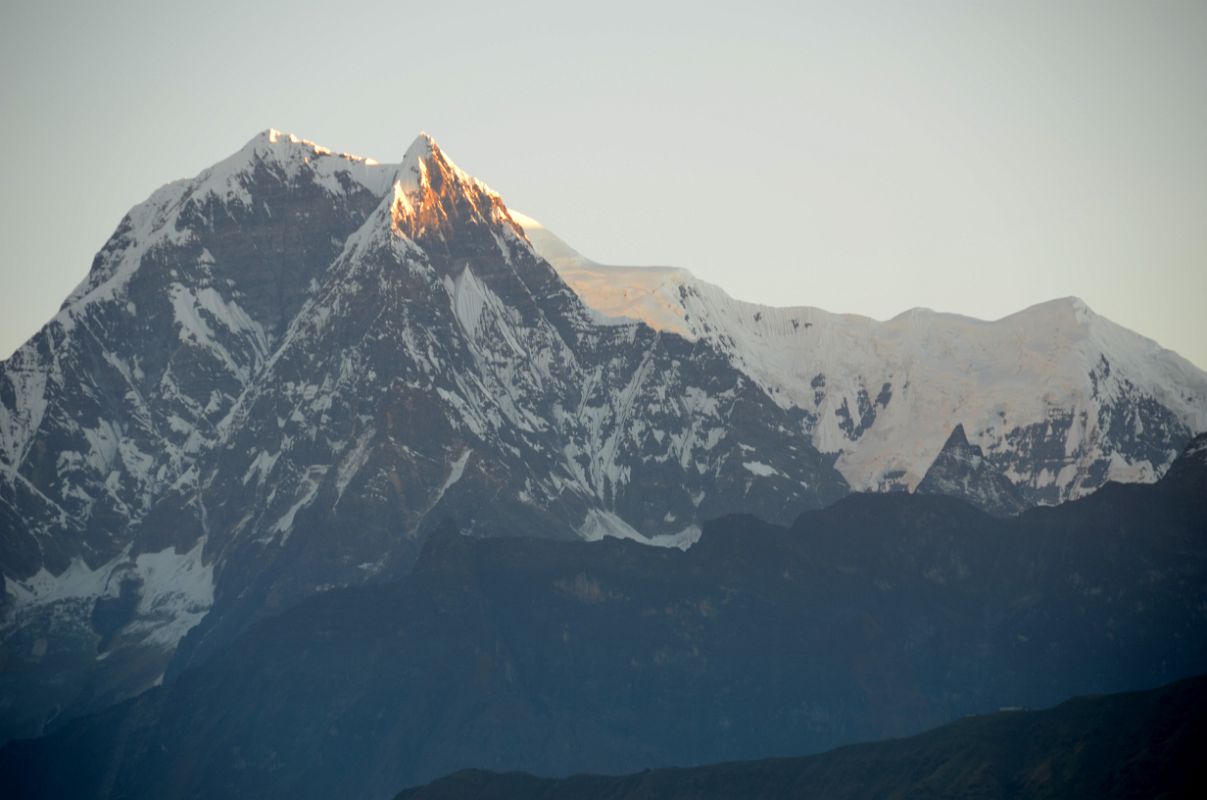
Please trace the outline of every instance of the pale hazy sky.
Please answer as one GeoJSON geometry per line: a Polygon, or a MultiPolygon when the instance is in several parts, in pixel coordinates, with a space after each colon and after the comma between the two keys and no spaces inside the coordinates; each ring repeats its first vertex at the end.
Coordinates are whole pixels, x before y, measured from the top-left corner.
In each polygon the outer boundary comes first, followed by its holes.
{"type": "Polygon", "coordinates": [[[71,3],[7,1],[0,9],[0,136],[5,174],[0,191],[0,358],[52,316],[128,208],[170,180],[195,174],[270,126],[340,149],[394,162],[421,128],[433,134],[458,163],[597,262],[682,265],[744,299],[889,317],[917,305],[993,319],[1049,298],[1077,294],[1096,310],[1207,367],[1207,2],[802,3],[512,2],[71,3]]]}

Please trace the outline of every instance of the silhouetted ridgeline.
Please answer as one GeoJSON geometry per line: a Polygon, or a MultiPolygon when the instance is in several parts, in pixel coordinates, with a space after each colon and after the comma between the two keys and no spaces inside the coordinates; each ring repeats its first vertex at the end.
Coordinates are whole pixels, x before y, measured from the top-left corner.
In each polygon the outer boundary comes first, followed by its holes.
{"type": "MultiPolygon", "coordinates": [[[[1048,707],[1074,695],[1146,688],[1207,671],[1207,451],[1201,438],[1157,485],[1110,485],[1080,501],[997,520],[951,497],[855,494],[784,529],[745,516],[717,520],[687,553],[615,540],[595,542],[468,538],[446,528],[433,534],[406,582],[325,593],[261,623],[178,680],[112,709],[70,723],[45,739],[11,743],[0,752],[0,783],[23,797],[380,797],[467,767],[558,776],[581,772],[622,774],[646,768],[808,754],[849,743],[905,735],[1004,706],[1048,707]]],[[[1008,719],[960,723],[953,732],[1014,724],[1008,719]]]]}
{"type": "Polygon", "coordinates": [[[816,756],[720,764],[693,768],[653,770],[621,777],[582,775],[564,779],[544,779],[523,773],[494,773],[468,769],[398,795],[397,800],[731,800],[735,798],[857,800],[915,797],[990,800],[994,798],[1071,798],[1198,797],[1207,780],[1207,767],[1200,750],[1207,733],[1207,678],[1200,677],[1146,692],[1079,698],[1040,712],[1006,712],[968,718],[910,738],[845,747],[816,756]]]}

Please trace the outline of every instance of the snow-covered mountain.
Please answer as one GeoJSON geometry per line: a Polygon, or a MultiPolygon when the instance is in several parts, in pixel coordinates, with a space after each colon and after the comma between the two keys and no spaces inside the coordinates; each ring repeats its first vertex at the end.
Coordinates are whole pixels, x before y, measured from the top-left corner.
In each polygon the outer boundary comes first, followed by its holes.
{"type": "Polygon", "coordinates": [[[785,523],[850,491],[916,487],[958,423],[982,456],[949,458],[939,487],[984,486],[957,473],[968,463],[1017,485],[1023,503],[1053,502],[1091,490],[1109,478],[1151,480],[1207,419],[1207,377],[1183,360],[1065,300],[992,323],[915,311],[885,323],[808,309],[774,309],[742,303],[681,270],[600,267],[506,206],[498,194],[460,169],[424,134],[390,166],[269,130],[211,169],[161,188],[128,214],[56,317],[0,367],[0,648],[0,737],[38,731],[51,722],[129,696],[205,657],[256,620],[328,588],[388,579],[407,572],[429,532],[447,517],[469,533],[575,538],[624,537],[683,548],[695,540],[702,520],[742,512],[785,523]]]}
{"type": "Polygon", "coordinates": [[[1169,350],[1094,313],[1078,298],[1057,299],[991,322],[915,308],[885,322],[808,307],[775,308],[741,301],[683,269],[605,266],[588,260],[532,218],[513,213],[537,249],[587,304],[607,315],[640,319],[655,328],[714,345],[783,407],[804,412],[812,441],[819,451],[838,455],[836,466],[856,491],[915,490],[958,425],[994,471],[1016,485],[1025,505],[1051,504],[1086,495],[1108,481],[1151,482],[1161,475],[1192,435],[1207,429],[1207,374],[1169,350]]]}
{"type": "Polygon", "coordinates": [[[717,351],[629,320],[606,318],[588,308],[535,252],[497,194],[456,167],[429,136],[419,136],[398,165],[382,166],[270,130],[198,177],[166,186],[129,214],[57,316],[0,368],[0,559],[5,581],[3,696],[9,732],[34,730],[63,707],[74,713],[134,693],[162,677],[172,658],[182,665],[221,645],[253,620],[328,587],[388,578],[407,571],[429,530],[448,516],[470,533],[597,538],[608,534],[685,547],[698,535],[701,520],[732,512],[752,512],[784,522],[847,493],[847,484],[804,435],[804,414],[778,405],[717,351]]]}
{"type": "Polygon", "coordinates": [[[215,599],[215,558],[202,539],[178,532],[176,519],[152,530],[141,524],[172,487],[186,487],[198,459],[221,441],[221,424],[264,368],[331,261],[379,202],[395,171],[269,130],[199,176],[165,185],[128,213],[95,259],[92,269],[50,322],[0,366],[0,557],[4,586],[0,641],[7,662],[0,674],[0,701],[5,707],[2,735],[24,730],[65,710],[92,707],[130,694],[158,679],[181,636],[207,614],[215,599]]]}

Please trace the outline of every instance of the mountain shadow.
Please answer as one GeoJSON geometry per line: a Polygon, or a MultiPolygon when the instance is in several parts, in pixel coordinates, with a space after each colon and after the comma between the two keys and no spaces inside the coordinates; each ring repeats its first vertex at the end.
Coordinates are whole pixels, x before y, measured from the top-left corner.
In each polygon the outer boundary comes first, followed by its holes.
{"type": "Polygon", "coordinates": [[[594,542],[468,538],[447,527],[433,534],[407,582],[327,592],[255,626],[205,663],[121,706],[71,722],[47,738],[11,743],[0,752],[0,782],[24,797],[379,797],[468,767],[559,776],[810,754],[848,743],[908,735],[972,714],[1008,706],[1047,707],[1073,695],[1143,689],[1207,671],[1207,437],[1199,437],[1157,485],[1108,485],[1084,500],[999,520],[951,497],[915,495],[853,495],[784,529],[747,516],[720,519],[686,552],[615,540],[594,542]]]}

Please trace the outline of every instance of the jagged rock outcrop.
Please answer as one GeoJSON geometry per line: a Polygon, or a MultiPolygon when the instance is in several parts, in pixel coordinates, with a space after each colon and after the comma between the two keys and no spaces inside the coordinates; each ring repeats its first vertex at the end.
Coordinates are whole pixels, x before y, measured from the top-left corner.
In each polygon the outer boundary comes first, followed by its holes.
{"type": "Polygon", "coordinates": [[[939,494],[962,498],[990,513],[999,516],[1008,516],[1022,511],[1027,505],[1022,493],[1008,478],[997,470],[985,457],[980,447],[969,443],[962,425],[957,425],[915,491],[920,494],[939,494]]]}

